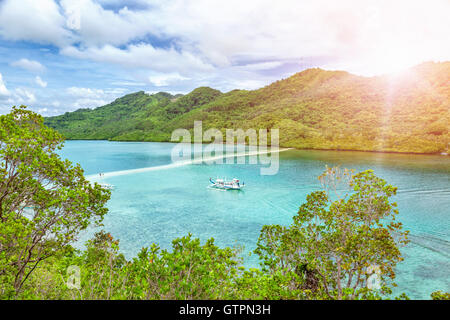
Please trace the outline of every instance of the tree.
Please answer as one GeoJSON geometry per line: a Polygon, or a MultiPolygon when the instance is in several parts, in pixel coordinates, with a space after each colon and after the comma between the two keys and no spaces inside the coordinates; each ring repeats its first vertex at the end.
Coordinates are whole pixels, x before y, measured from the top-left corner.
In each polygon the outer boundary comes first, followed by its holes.
{"type": "Polygon", "coordinates": [[[292,226],[263,226],[256,251],[263,260],[263,268],[273,272],[297,273],[303,281],[298,285],[311,292],[311,296],[315,298],[335,299],[380,298],[380,294],[391,293],[390,285],[394,285],[395,272],[394,268],[398,262],[402,260],[399,246],[407,243],[407,231],[402,231],[402,224],[394,220],[397,213],[396,204],[389,201],[390,197],[396,194],[396,188],[388,184],[382,179],[375,176],[371,169],[354,175],[352,171],[329,167],[319,178],[325,190],[311,193],[294,218],[292,226]],[[380,290],[376,291],[378,284],[380,290]]]}
{"type": "Polygon", "coordinates": [[[83,169],[78,165],[73,165],[69,160],[62,160],[56,152],[63,146],[63,139],[60,134],[44,125],[41,116],[23,107],[13,108],[10,114],[0,116],[0,294],[13,295],[20,291],[23,284],[40,262],[65,249],[67,245],[75,240],[80,231],[87,228],[90,223],[100,224],[107,210],[104,206],[110,195],[109,191],[102,189],[97,183],[91,184],[83,175],[83,169]]]}
{"type": "MultiPolygon", "coordinates": [[[[80,267],[80,288],[70,290],[73,298],[88,299],[88,300],[99,299],[126,299],[124,287],[126,283],[126,277],[125,266],[127,262],[124,256],[119,251],[119,240],[114,239],[110,233],[102,231],[95,233],[94,237],[86,242],[86,249],[79,255],[75,254],[68,256],[66,261],[64,261],[63,272],[67,270],[70,265],[80,267]]],[[[69,278],[67,274],[65,278],[69,278]]]]}
{"type": "Polygon", "coordinates": [[[448,292],[443,292],[439,290],[440,291],[436,291],[431,294],[431,299],[434,300],[450,300],[450,293],[448,292]]]}
{"type": "Polygon", "coordinates": [[[215,245],[213,238],[208,239],[205,244],[201,245],[200,240],[189,234],[184,237],[173,239],[172,244],[172,251],[162,250],[154,243],[148,248],[143,248],[136,258],[127,267],[127,284],[128,296],[132,299],[181,299],[185,300],[208,299],[219,299],[224,297],[230,289],[238,268],[239,260],[237,254],[239,249],[227,247],[223,249],[215,245]]]}

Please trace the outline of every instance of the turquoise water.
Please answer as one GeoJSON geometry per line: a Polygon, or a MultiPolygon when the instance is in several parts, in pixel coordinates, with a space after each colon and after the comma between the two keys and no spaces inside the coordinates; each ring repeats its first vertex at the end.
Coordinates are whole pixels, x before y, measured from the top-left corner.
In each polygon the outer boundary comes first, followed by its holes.
{"type": "MultiPolygon", "coordinates": [[[[288,150],[279,154],[280,166],[278,174],[270,176],[261,176],[259,165],[240,164],[214,165],[196,164],[138,173],[125,174],[104,178],[102,182],[110,183],[116,187],[108,204],[109,211],[104,221],[105,229],[119,239],[122,252],[131,259],[141,248],[155,242],[163,248],[170,248],[172,239],[185,235],[189,232],[203,240],[214,237],[219,246],[244,246],[246,266],[258,266],[257,256],[247,256],[254,248],[261,228],[264,224],[290,224],[292,217],[311,191],[319,189],[317,177],[323,172],[325,165],[339,165],[359,171],[372,168],[377,175],[398,187],[398,194],[395,198],[400,210],[399,219],[411,233],[411,243],[402,249],[405,260],[397,266],[397,292],[405,292],[413,299],[428,299],[431,292],[437,290],[450,291],[450,157],[440,156],[389,154],[354,152],[288,150]],[[221,191],[207,188],[209,177],[237,177],[246,182],[245,191],[221,191]]],[[[169,143],[110,142],[104,141],[68,141],[61,152],[62,156],[82,165],[87,175],[171,164],[171,151],[174,145],[169,143]]],[[[92,230],[80,239],[85,240],[92,234],[92,230]]]]}

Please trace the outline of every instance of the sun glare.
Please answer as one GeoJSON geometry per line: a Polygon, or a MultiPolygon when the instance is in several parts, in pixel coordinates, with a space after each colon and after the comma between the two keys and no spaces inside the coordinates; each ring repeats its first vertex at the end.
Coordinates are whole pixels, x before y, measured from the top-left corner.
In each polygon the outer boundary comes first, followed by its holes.
{"type": "Polygon", "coordinates": [[[375,54],[371,54],[366,61],[367,61],[366,66],[367,74],[372,75],[384,75],[399,76],[403,74],[409,68],[422,62],[420,58],[415,55],[414,52],[408,52],[405,50],[384,50],[375,54]]]}

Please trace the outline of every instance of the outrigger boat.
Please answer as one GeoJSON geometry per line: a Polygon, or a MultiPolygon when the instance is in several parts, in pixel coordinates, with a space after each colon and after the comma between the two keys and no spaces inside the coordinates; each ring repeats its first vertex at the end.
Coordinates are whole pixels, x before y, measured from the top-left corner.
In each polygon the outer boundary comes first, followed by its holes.
{"type": "Polygon", "coordinates": [[[211,178],[209,179],[212,185],[211,187],[220,189],[231,190],[241,190],[245,185],[245,183],[240,183],[239,179],[232,179],[231,181],[227,181],[223,179],[216,179],[215,181],[211,178]]]}
{"type": "Polygon", "coordinates": [[[115,188],[115,186],[110,184],[104,183],[100,183],[100,186],[105,189],[110,190],[114,190],[115,188]]]}

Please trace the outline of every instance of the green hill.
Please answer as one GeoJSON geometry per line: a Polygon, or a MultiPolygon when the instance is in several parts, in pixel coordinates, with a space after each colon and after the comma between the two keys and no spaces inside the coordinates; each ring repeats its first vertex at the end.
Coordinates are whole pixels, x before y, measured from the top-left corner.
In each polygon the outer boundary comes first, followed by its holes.
{"type": "Polygon", "coordinates": [[[425,63],[410,69],[404,76],[392,77],[386,76],[369,78],[357,76],[341,71],[327,71],[316,68],[306,70],[257,90],[234,90],[225,94],[207,87],[201,87],[182,97],[176,97],[167,93],[147,94],[140,92],[124,96],[108,105],[91,110],[85,109],[46,119],[46,124],[58,130],[69,139],[97,139],[151,141],[169,141],[171,133],[176,128],[192,129],[195,120],[203,120],[203,129],[214,128],[240,128],[245,129],[280,128],[280,146],[300,148],[403,152],[427,153],[450,152],[450,62],[437,63],[425,63]]]}
{"type": "Polygon", "coordinates": [[[164,92],[149,95],[142,91],[126,95],[107,105],[93,109],[81,109],[45,119],[46,124],[56,129],[68,139],[106,139],[140,141],[146,140],[151,141],[167,141],[167,136],[162,129],[168,121],[176,117],[180,114],[185,113],[201,106],[211,101],[221,94],[220,91],[205,87],[199,87],[187,95],[174,95],[164,92]]]}

